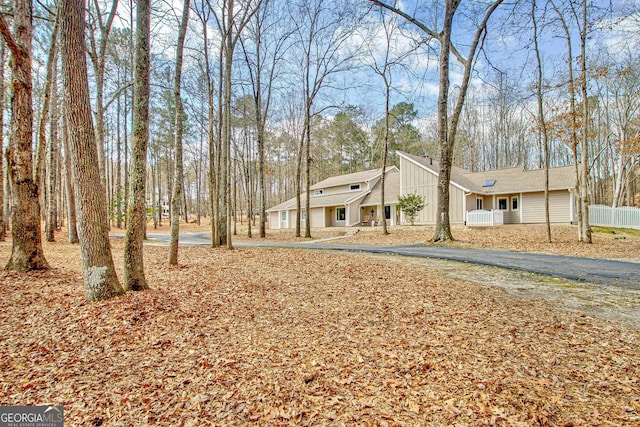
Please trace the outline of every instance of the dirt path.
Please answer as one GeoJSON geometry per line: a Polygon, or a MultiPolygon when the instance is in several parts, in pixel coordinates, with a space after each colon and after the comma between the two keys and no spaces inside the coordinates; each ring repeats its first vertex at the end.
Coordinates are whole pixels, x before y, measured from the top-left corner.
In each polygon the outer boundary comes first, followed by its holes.
{"type": "Polygon", "coordinates": [[[622,323],[640,330],[640,290],[623,287],[583,282],[551,277],[539,274],[504,269],[490,266],[469,264],[452,261],[403,257],[386,257],[379,255],[370,255],[376,257],[383,257],[387,260],[406,264],[421,265],[432,267],[440,271],[445,276],[470,282],[481,285],[502,288],[510,295],[517,298],[526,298],[547,300],[568,311],[582,313],[595,317],[622,323]]]}

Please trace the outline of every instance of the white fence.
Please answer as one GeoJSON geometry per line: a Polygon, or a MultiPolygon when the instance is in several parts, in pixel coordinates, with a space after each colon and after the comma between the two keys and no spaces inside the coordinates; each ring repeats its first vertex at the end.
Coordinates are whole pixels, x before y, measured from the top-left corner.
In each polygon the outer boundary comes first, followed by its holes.
{"type": "Polygon", "coordinates": [[[466,226],[492,226],[503,225],[504,221],[503,216],[503,211],[499,210],[474,210],[465,212],[466,218],[466,226]]]}
{"type": "Polygon", "coordinates": [[[601,205],[591,205],[589,208],[589,221],[590,225],[599,226],[625,228],[631,228],[640,229],[640,209],[633,207],[619,207],[614,209],[609,206],[601,205]]]}

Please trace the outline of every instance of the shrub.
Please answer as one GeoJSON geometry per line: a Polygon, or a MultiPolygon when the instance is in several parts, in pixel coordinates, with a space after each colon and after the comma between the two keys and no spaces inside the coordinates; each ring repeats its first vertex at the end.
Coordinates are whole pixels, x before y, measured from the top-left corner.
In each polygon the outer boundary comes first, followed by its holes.
{"type": "Polygon", "coordinates": [[[411,225],[414,225],[416,218],[418,214],[426,205],[424,197],[418,194],[413,193],[402,196],[402,195],[398,197],[398,205],[401,210],[407,217],[411,225]]]}

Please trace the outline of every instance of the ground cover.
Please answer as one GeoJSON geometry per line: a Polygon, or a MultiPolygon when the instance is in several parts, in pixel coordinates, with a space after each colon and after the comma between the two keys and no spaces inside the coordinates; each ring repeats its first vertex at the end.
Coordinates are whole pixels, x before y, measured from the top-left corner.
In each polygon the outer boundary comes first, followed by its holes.
{"type": "MultiPolygon", "coordinates": [[[[68,425],[523,425],[637,425],[640,421],[640,332],[621,324],[563,310],[560,303],[514,296],[507,291],[448,277],[432,266],[368,256],[282,249],[240,249],[180,248],[180,267],[166,266],[166,247],[146,248],[146,273],[153,289],[100,303],[83,301],[79,248],[63,243],[47,243],[44,248],[53,271],[23,275],[0,272],[0,404],[64,404],[68,425]]],[[[9,259],[10,243],[0,243],[0,263],[9,259]]],[[[113,242],[117,265],[122,265],[122,241],[113,242]]]]}
{"type": "MultiPolygon", "coordinates": [[[[478,248],[534,252],[563,255],[624,260],[640,263],[640,230],[626,229],[613,229],[594,227],[593,244],[584,244],[577,241],[577,225],[552,224],[552,243],[547,243],[545,226],[541,224],[511,224],[497,227],[469,227],[456,225],[452,227],[455,242],[448,244],[456,246],[478,248]]],[[[341,227],[312,229],[312,239],[296,237],[292,230],[268,230],[266,240],[271,241],[305,242],[319,239],[340,238],[340,243],[388,245],[400,245],[426,243],[434,234],[434,226],[399,226],[389,227],[390,234],[382,236],[381,227],[362,226],[360,227],[341,227]]],[[[210,233],[209,219],[203,219],[200,226],[194,223],[181,224],[181,231],[210,233]]],[[[237,225],[237,234],[232,237],[236,241],[248,241],[246,221],[237,225]]],[[[162,226],[156,229],[149,227],[148,232],[170,232],[167,223],[162,226]]],[[[257,236],[257,227],[253,226],[253,240],[259,240],[257,236]]],[[[122,233],[122,230],[113,229],[112,233],[122,233]]]]}

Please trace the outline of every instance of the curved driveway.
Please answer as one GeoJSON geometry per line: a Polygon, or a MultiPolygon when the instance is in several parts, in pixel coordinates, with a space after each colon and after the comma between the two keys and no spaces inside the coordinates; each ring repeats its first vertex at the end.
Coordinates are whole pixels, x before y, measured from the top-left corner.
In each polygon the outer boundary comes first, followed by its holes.
{"type": "MultiPolygon", "coordinates": [[[[471,249],[424,245],[386,246],[342,244],[319,242],[290,243],[286,242],[266,242],[257,240],[250,242],[233,242],[236,247],[276,247],[363,252],[401,256],[450,260],[535,273],[573,280],[617,286],[636,290],[640,290],[640,264],[631,262],[554,255],[479,249],[471,249]]],[[[211,239],[204,233],[181,233],[179,242],[183,245],[210,245],[211,239]]],[[[161,241],[168,241],[168,234],[148,234],[149,238],[161,241]]]]}

